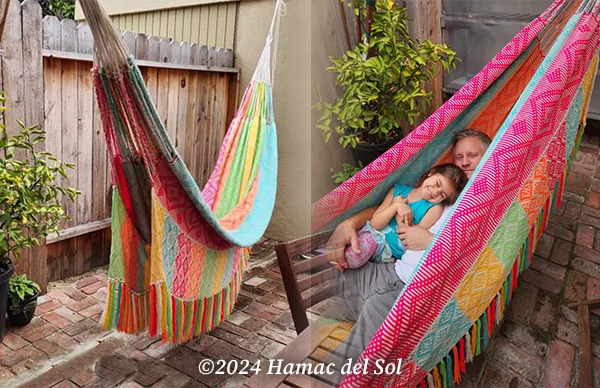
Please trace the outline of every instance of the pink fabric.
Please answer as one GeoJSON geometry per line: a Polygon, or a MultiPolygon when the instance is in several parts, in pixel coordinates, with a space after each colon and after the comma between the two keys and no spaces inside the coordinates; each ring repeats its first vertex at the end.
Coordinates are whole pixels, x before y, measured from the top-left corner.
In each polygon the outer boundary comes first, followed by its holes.
{"type": "Polygon", "coordinates": [[[373,236],[369,230],[361,230],[358,234],[358,243],[361,253],[356,253],[353,251],[351,246],[348,246],[345,251],[345,257],[349,268],[357,268],[362,266],[374,255],[378,248],[378,244],[373,236]]]}

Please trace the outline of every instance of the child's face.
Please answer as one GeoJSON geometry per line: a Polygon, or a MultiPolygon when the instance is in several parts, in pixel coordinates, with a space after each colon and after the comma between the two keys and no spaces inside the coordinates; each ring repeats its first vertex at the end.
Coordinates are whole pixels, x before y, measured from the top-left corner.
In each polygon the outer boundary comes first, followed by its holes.
{"type": "Polygon", "coordinates": [[[456,189],[450,179],[438,173],[435,173],[426,179],[423,183],[420,188],[422,197],[429,202],[434,203],[439,203],[456,193],[456,189]]]}

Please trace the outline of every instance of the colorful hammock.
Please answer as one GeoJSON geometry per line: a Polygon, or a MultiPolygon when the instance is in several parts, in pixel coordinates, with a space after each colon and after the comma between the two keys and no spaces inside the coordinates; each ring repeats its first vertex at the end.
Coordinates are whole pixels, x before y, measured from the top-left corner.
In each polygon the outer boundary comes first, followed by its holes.
{"type": "Polygon", "coordinates": [[[103,320],[104,326],[128,333],[138,333],[147,329],[151,336],[161,334],[164,340],[180,343],[211,330],[230,315],[236,300],[251,245],[258,241],[269,223],[275,201],[277,165],[276,134],[272,102],[272,84],[276,44],[282,1],[278,0],[271,28],[256,71],[244,94],[240,107],[223,141],[215,168],[207,184],[201,191],[170,140],[154,106],[139,69],[125,47],[120,37],[97,0],[85,0],[80,2],[94,36],[97,63],[93,70],[96,97],[100,110],[111,162],[113,183],[112,238],[107,304],[103,320]]]}
{"type": "Polygon", "coordinates": [[[340,387],[422,386],[451,388],[465,370],[465,362],[481,352],[510,300],[520,271],[527,267],[552,209],[559,205],[568,168],[584,129],[591,90],[597,70],[599,36],[598,9],[600,5],[596,0],[558,0],[526,27],[479,73],[411,134],[348,181],[315,203],[312,208],[313,228],[332,227],[344,219],[381,201],[394,182],[412,185],[433,165],[452,161],[450,149],[453,134],[468,126],[491,135],[493,142],[453,209],[443,228],[435,237],[385,321],[357,362],[382,359],[391,364],[402,358],[402,373],[398,375],[374,374],[374,362],[368,364],[367,373],[347,375],[340,387]]]}

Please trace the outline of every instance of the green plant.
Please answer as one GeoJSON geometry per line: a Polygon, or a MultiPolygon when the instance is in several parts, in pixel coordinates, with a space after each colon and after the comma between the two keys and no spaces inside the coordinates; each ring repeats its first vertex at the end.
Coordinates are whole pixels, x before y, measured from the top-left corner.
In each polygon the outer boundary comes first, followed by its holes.
{"type": "MultiPolygon", "coordinates": [[[[59,201],[61,197],[66,195],[72,201],[80,192],[72,188],[63,187],[60,182],[60,176],[67,178],[66,170],[74,168],[73,164],[60,161],[48,152],[37,151],[35,146],[45,141],[45,131],[36,126],[25,127],[23,123],[18,120],[19,132],[13,136],[9,135],[4,125],[0,125],[0,260],[7,260],[11,257],[16,259],[24,248],[40,244],[40,239],[45,237],[50,233],[57,231],[61,221],[68,218],[65,214],[59,201]]],[[[4,97],[0,97],[0,101],[4,101],[4,97]]]]}
{"type": "MultiPolygon", "coordinates": [[[[397,7],[393,1],[377,0],[368,43],[361,43],[340,58],[329,57],[333,65],[326,70],[337,73],[336,84],[343,87],[343,95],[331,103],[321,99],[315,106],[323,113],[316,126],[322,130],[327,142],[333,132],[339,133],[339,142],[343,147],[350,146],[355,147],[359,143],[377,144],[386,142],[401,135],[400,120],[413,124],[416,118],[424,115],[426,105],[431,102],[433,95],[423,89],[423,84],[437,75],[438,63],[447,71],[454,67],[457,60],[455,51],[445,44],[435,44],[428,40],[420,43],[411,37],[408,32],[406,9],[397,7]],[[375,55],[368,56],[370,49],[375,55]]],[[[361,0],[353,0],[360,4],[361,0]]]]}
{"type": "Polygon", "coordinates": [[[336,172],[332,167],[330,171],[334,174],[330,177],[334,180],[334,185],[338,185],[348,180],[361,170],[365,166],[363,166],[361,161],[359,161],[357,166],[351,165],[353,164],[348,164],[344,163],[342,170],[336,172]]]}
{"type": "Polygon", "coordinates": [[[19,308],[20,304],[24,301],[40,292],[40,288],[38,284],[28,279],[25,274],[13,277],[9,281],[9,287],[8,294],[13,310],[19,308]]]}

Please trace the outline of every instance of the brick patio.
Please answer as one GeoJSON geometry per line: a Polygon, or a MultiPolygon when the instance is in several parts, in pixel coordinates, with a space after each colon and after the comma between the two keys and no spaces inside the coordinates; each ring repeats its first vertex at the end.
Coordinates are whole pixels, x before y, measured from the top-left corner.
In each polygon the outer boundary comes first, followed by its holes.
{"type": "MultiPolygon", "coordinates": [[[[97,325],[106,293],[106,269],[101,269],[80,278],[51,285],[51,291],[40,299],[37,315],[31,324],[23,328],[8,327],[6,336],[0,347],[0,385],[4,387],[66,388],[73,387],[238,387],[246,377],[200,376],[197,364],[204,358],[250,360],[272,358],[296,336],[272,246],[272,241],[267,240],[255,247],[235,311],[227,321],[214,331],[188,344],[177,347],[162,344],[158,339],[128,336],[101,330],[97,325]]],[[[557,387],[578,386],[577,312],[565,308],[568,303],[600,297],[600,131],[588,129],[572,167],[562,205],[557,214],[552,216],[529,269],[523,273],[513,301],[501,326],[483,355],[467,366],[468,374],[462,377],[462,387],[557,387]]],[[[591,319],[594,358],[593,362],[595,386],[600,385],[600,312],[595,311],[591,319]]],[[[316,306],[309,318],[314,320],[325,307],[316,306]]]]}

